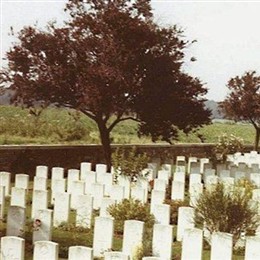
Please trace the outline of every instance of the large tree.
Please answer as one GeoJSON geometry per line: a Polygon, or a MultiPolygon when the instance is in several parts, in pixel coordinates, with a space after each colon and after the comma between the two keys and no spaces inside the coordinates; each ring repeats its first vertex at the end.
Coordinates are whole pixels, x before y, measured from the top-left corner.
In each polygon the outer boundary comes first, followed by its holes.
{"type": "Polygon", "coordinates": [[[110,167],[111,160],[110,133],[117,124],[126,120],[134,120],[139,122],[139,134],[151,135],[153,141],[160,139],[169,142],[177,138],[177,128],[187,133],[193,129],[209,122],[210,112],[204,108],[204,96],[207,91],[199,79],[190,76],[182,71],[182,67],[185,49],[190,43],[183,38],[182,31],[175,26],[167,28],[159,27],[153,20],[151,9],[150,0],[89,0],[83,1],[71,0],[67,3],[65,11],[70,15],[69,21],[65,22],[63,27],[58,27],[54,24],[49,24],[48,29],[42,30],[35,27],[26,27],[18,33],[19,42],[13,46],[7,54],[8,66],[2,73],[2,82],[9,85],[16,93],[14,102],[30,106],[40,102],[76,109],[95,121],[98,127],[106,161],[110,167]]]}
{"type": "Polygon", "coordinates": [[[221,104],[221,108],[222,107],[227,117],[233,119],[237,121],[247,121],[251,123],[254,127],[256,132],[255,139],[255,150],[257,150],[259,145],[260,131],[260,78],[254,70],[249,72],[245,72],[242,76],[237,76],[230,79],[227,85],[230,91],[230,92],[226,98],[221,104]]]}

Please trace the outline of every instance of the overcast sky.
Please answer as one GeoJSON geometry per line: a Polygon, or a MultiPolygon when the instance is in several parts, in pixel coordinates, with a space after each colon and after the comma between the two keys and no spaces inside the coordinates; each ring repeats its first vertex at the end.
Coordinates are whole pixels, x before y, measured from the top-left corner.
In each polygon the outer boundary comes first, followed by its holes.
{"type": "MultiPolygon", "coordinates": [[[[185,32],[185,36],[190,40],[196,39],[197,41],[187,52],[186,60],[189,61],[192,56],[196,57],[197,62],[187,62],[183,68],[191,74],[200,78],[206,85],[209,91],[207,98],[219,101],[224,99],[227,93],[226,83],[232,77],[243,74],[246,70],[256,70],[260,75],[260,1],[158,1],[152,1],[152,5],[154,12],[156,21],[163,25],[170,25],[177,24],[183,28],[185,32]]],[[[65,18],[63,10],[65,1],[60,1],[48,0],[44,1],[34,0],[19,1],[7,0],[0,0],[1,4],[1,58],[10,47],[15,38],[9,35],[11,25],[16,33],[25,25],[34,25],[37,21],[38,27],[44,27],[47,21],[54,20],[61,22],[65,18]]]]}

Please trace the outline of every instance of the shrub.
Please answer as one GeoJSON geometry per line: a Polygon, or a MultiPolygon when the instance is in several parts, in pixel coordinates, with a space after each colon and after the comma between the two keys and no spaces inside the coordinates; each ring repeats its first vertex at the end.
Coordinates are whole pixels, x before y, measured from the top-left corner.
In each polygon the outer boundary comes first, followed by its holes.
{"type": "MultiPolygon", "coordinates": [[[[223,184],[220,183],[215,186],[215,188],[209,191],[204,191],[199,198],[196,205],[195,210],[195,221],[196,225],[202,226],[204,223],[204,227],[212,234],[214,232],[225,232],[233,234],[233,241],[234,245],[240,236],[242,232],[249,233],[256,229],[259,221],[257,214],[257,208],[251,204],[251,197],[249,193],[249,189],[244,189],[242,190],[240,185],[235,185],[232,191],[227,192],[223,184]]],[[[210,238],[208,242],[210,243],[210,238]]]]}
{"type": "Polygon", "coordinates": [[[218,142],[213,152],[215,157],[218,161],[225,162],[226,162],[227,156],[229,154],[233,154],[237,152],[242,152],[243,150],[244,143],[242,138],[236,137],[236,136],[232,134],[228,135],[226,134],[224,134],[218,137],[218,142]]]}
{"type": "Polygon", "coordinates": [[[127,176],[130,177],[131,182],[134,182],[139,178],[144,176],[142,170],[146,168],[149,160],[149,158],[146,153],[141,154],[137,152],[136,147],[134,147],[130,149],[120,148],[116,149],[115,153],[113,153],[112,158],[112,164],[115,170],[116,180],[119,175],[127,176]]]}
{"type": "Polygon", "coordinates": [[[150,213],[150,209],[148,205],[146,205],[142,204],[139,200],[128,199],[124,199],[122,202],[114,205],[109,206],[108,211],[113,218],[114,216],[115,222],[115,231],[120,234],[122,234],[123,233],[124,223],[125,220],[139,220],[145,222],[145,225],[147,229],[152,228],[153,225],[155,221],[154,220],[154,216],[150,213]]]}

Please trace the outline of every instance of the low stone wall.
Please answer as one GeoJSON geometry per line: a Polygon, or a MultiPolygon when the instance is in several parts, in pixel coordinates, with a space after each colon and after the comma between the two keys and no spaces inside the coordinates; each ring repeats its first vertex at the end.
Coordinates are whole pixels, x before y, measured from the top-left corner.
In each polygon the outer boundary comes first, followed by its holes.
{"type": "MultiPolygon", "coordinates": [[[[0,171],[8,171],[12,173],[26,173],[32,175],[35,171],[35,167],[38,165],[46,165],[50,167],[58,166],[63,167],[66,169],[73,168],[79,168],[80,162],[86,161],[94,164],[99,163],[105,163],[101,145],[18,145],[2,145],[0,148],[0,171]]],[[[168,145],[153,144],[151,145],[135,145],[139,151],[146,152],[152,159],[159,158],[161,162],[168,162],[172,159],[174,161],[177,155],[204,157],[210,157],[214,144],[184,144],[168,145]]],[[[112,149],[123,146],[130,149],[133,145],[113,145],[112,149]]],[[[247,146],[246,151],[252,150],[254,146],[247,146]]]]}

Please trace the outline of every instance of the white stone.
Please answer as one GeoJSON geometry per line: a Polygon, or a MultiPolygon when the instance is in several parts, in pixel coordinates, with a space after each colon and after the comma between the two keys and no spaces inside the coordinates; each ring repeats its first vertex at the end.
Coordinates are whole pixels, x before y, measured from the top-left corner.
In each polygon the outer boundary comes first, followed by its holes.
{"type": "Polygon", "coordinates": [[[25,258],[25,240],[22,238],[17,237],[13,236],[6,236],[1,238],[1,248],[0,259],[5,260],[24,260],[25,258]]]}
{"type": "Polygon", "coordinates": [[[210,176],[215,176],[216,174],[216,170],[214,169],[206,169],[203,174],[203,181],[206,182],[206,179],[210,176]]]}
{"type": "Polygon", "coordinates": [[[109,196],[110,195],[111,187],[112,189],[113,179],[113,175],[110,173],[101,173],[103,174],[99,173],[101,174],[97,175],[97,183],[103,184],[104,186],[104,194],[105,196],[109,196]]]}
{"type": "Polygon", "coordinates": [[[70,169],[68,170],[67,183],[67,192],[71,194],[73,187],[73,186],[72,182],[74,181],[78,181],[79,179],[80,171],[77,169],[70,169]]]}
{"type": "Polygon", "coordinates": [[[100,209],[101,203],[104,196],[104,190],[105,188],[103,184],[95,183],[94,182],[91,186],[91,195],[92,195],[94,199],[93,204],[93,208],[96,210],[100,209]]]}
{"type": "Polygon", "coordinates": [[[90,196],[91,192],[91,185],[94,183],[96,183],[96,173],[92,171],[90,172],[89,172],[84,175],[85,181],[85,194],[89,194],[90,196]]]}
{"type": "Polygon", "coordinates": [[[159,257],[151,256],[146,256],[148,257],[143,257],[142,260],[163,260],[159,257]]]}
{"type": "Polygon", "coordinates": [[[70,200],[70,195],[71,194],[63,192],[65,193],[56,193],[55,197],[54,206],[54,210],[53,221],[54,227],[57,227],[64,222],[66,222],[66,224],[69,220],[70,200]]]}
{"type": "Polygon", "coordinates": [[[165,199],[165,195],[166,195],[165,191],[152,190],[151,197],[151,202],[150,206],[151,208],[151,212],[153,212],[153,206],[156,204],[163,204],[165,199]]]}
{"type": "Polygon", "coordinates": [[[260,249],[259,251],[260,245],[260,237],[246,237],[245,257],[245,260],[253,260],[260,259],[260,249]]]}
{"type": "Polygon", "coordinates": [[[175,171],[173,180],[176,181],[177,181],[185,183],[185,172],[176,172],[175,171]]]}
{"type": "Polygon", "coordinates": [[[94,232],[93,245],[94,253],[94,257],[102,257],[106,251],[110,251],[112,249],[113,241],[114,224],[114,220],[113,218],[105,217],[96,217],[95,220],[94,232]]]}
{"type": "Polygon", "coordinates": [[[202,178],[200,174],[190,174],[189,177],[189,192],[190,190],[192,185],[194,184],[201,183],[202,178]]]}
{"type": "Polygon", "coordinates": [[[98,173],[102,174],[103,173],[107,173],[107,165],[105,164],[96,164],[96,173],[100,174],[98,173]]]}
{"type": "Polygon", "coordinates": [[[146,195],[145,197],[146,190],[140,187],[136,186],[132,187],[131,188],[131,198],[137,200],[142,201],[140,202],[144,204],[145,202],[146,204],[146,195]]]}
{"type": "Polygon", "coordinates": [[[153,255],[162,258],[160,259],[170,260],[172,257],[173,234],[173,228],[171,225],[167,225],[155,224],[153,228],[153,232],[152,249],[153,255]]]}
{"type": "Polygon", "coordinates": [[[18,236],[23,236],[25,230],[25,226],[26,216],[25,208],[20,207],[16,206],[10,206],[8,210],[7,221],[6,235],[9,236],[15,236],[20,237],[18,236]]]}
{"type": "Polygon", "coordinates": [[[46,178],[35,176],[34,179],[33,186],[33,190],[39,190],[46,191],[47,189],[47,178],[46,178]]]}
{"type": "Polygon", "coordinates": [[[178,213],[177,230],[177,241],[182,241],[185,229],[194,228],[194,208],[188,207],[179,207],[178,209],[178,213]]]}
{"type": "Polygon", "coordinates": [[[153,211],[151,213],[154,215],[156,223],[165,225],[169,225],[170,223],[170,205],[166,204],[155,204],[153,207],[153,211]]]}
{"type": "Polygon", "coordinates": [[[78,203],[79,203],[78,199],[78,195],[84,195],[85,187],[85,182],[83,181],[72,181],[71,186],[72,184],[71,197],[71,203],[70,208],[76,210],[78,207],[78,203]]]}
{"type": "Polygon", "coordinates": [[[258,173],[251,173],[250,175],[250,179],[253,184],[256,185],[257,188],[260,188],[260,174],[258,173]]]}
{"type": "Polygon", "coordinates": [[[32,218],[34,218],[36,211],[42,209],[47,209],[48,207],[48,191],[38,190],[33,190],[32,204],[31,213],[32,218]]]}
{"type": "Polygon", "coordinates": [[[235,181],[239,181],[237,180],[242,179],[246,178],[246,173],[245,172],[237,171],[237,173],[236,171],[234,175],[235,181]]]}
{"type": "Polygon", "coordinates": [[[204,165],[209,163],[209,159],[207,158],[201,158],[200,161],[200,172],[203,173],[204,171],[204,165]]]}
{"type": "Polygon", "coordinates": [[[252,199],[256,201],[260,201],[260,189],[253,189],[252,192],[252,199]]]}
{"type": "Polygon", "coordinates": [[[203,184],[201,183],[195,183],[197,184],[192,184],[190,190],[190,206],[195,207],[197,203],[197,201],[202,193],[203,193],[203,184]]]}
{"type": "Polygon", "coordinates": [[[184,232],[182,244],[182,253],[181,260],[191,260],[189,259],[196,260],[200,260],[202,259],[203,243],[203,231],[199,229],[195,228],[191,229],[185,229],[184,232]]]}
{"type": "Polygon", "coordinates": [[[184,166],[180,166],[176,165],[175,172],[186,172],[186,167],[184,166]]]}
{"type": "Polygon", "coordinates": [[[211,260],[231,260],[232,258],[232,235],[227,233],[219,232],[217,232],[212,234],[211,243],[211,260]]]}
{"type": "Polygon", "coordinates": [[[166,180],[160,179],[154,179],[154,190],[166,191],[167,185],[167,184],[166,180]]]}
{"type": "Polygon", "coordinates": [[[68,260],[93,260],[93,249],[88,247],[82,246],[71,246],[69,247],[68,260]]]}
{"type": "Polygon", "coordinates": [[[158,164],[153,162],[147,164],[148,170],[149,168],[152,172],[152,179],[155,179],[157,177],[158,169],[158,164]]]}
{"type": "Polygon", "coordinates": [[[184,201],[185,184],[183,182],[173,181],[172,182],[171,199],[174,200],[179,200],[184,201]]]}
{"type": "Polygon", "coordinates": [[[148,200],[148,193],[150,190],[150,185],[147,179],[143,178],[139,178],[136,183],[136,186],[145,189],[145,199],[144,197],[145,204],[148,200]]]}
{"type": "Polygon", "coordinates": [[[218,176],[213,175],[211,176],[207,176],[206,179],[205,184],[206,182],[205,188],[206,186],[206,190],[210,191],[214,189],[215,189],[216,185],[218,184],[219,178],[218,176]]]}
{"type": "Polygon", "coordinates": [[[118,251],[119,252],[113,251],[115,252],[105,252],[104,256],[104,260],[129,260],[129,259],[128,255],[127,255],[123,253],[118,251]]]}
{"type": "Polygon", "coordinates": [[[37,241],[51,241],[52,237],[52,232],[53,214],[53,210],[47,209],[40,209],[42,210],[37,210],[35,214],[33,226],[33,243],[37,241]]]}
{"type": "MultiPolygon", "coordinates": [[[[51,171],[51,189],[52,191],[55,190],[55,180],[60,180],[64,179],[64,168],[58,167],[53,167],[51,171]]],[[[62,191],[65,192],[65,189],[62,191]]]]}
{"type": "Polygon", "coordinates": [[[197,157],[189,157],[188,160],[188,166],[187,171],[189,175],[191,172],[191,164],[193,163],[197,163],[198,160],[197,157]]]}
{"type": "Polygon", "coordinates": [[[185,166],[186,162],[185,156],[177,156],[176,159],[176,166],[185,166]]]}
{"type": "Polygon", "coordinates": [[[133,257],[138,249],[142,248],[143,241],[144,223],[144,222],[136,220],[126,220],[124,223],[123,245],[122,252],[130,256],[130,259],[133,259],[133,257]]]}
{"type": "Polygon", "coordinates": [[[219,174],[219,176],[221,179],[226,177],[230,177],[230,171],[228,170],[221,170],[219,174]]]}
{"type": "Polygon", "coordinates": [[[33,260],[58,260],[59,249],[59,245],[57,243],[48,241],[36,241],[34,245],[33,260]]]}
{"type": "Polygon", "coordinates": [[[5,186],[0,186],[0,220],[3,219],[4,215],[5,201],[5,186]]]}
{"type": "Polygon", "coordinates": [[[29,175],[25,174],[16,174],[15,177],[15,187],[20,188],[24,188],[22,189],[28,190],[29,186],[29,175]]]}
{"type": "Polygon", "coordinates": [[[11,192],[11,200],[10,205],[13,206],[17,206],[21,207],[26,208],[26,190],[23,188],[12,187],[11,192]]]}
{"type": "Polygon", "coordinates": [[[80,165],[80,180],[86,181],[84,180],[86,180],[86,176],[90,171],[91,173],[91,167],[92,169],[91,163],[87,162],[82,162],[80,165]]]}
{"type": "Polygon", "coordinates": [[[64,193],[66,189],[66,179],[53,179],[52,182],[53,186],[52,188],[51,199],[51,203],[53,204],[55,200],[56,194],[57,193],[64,193]]]}
{"type": "Polygon", "coordinates": [[[165,180],[168,186],[169,179],[171,176],[171,172],[168,170],[159,170],[158,173],[158,179],[163,180],[165,180]]]}
{"type": "MultiPolygon", "coordinates": [[[[166,163],[161,165],[162,170],[165,170],[169,172],[170,174],[169,178],[170,177],[172,177],[173,167],[173,165],[169,163],[166,163]]],[[[159,179],[159,176],[158,177],[159,179]]]]}
{"type": "Polygon", "coordinates": [[[131,185],[130,185],[131,183],[129,177],[123,176],[122,175],[118,177],[118,184],[124,187],[125,189],[124,191],[125,199],[129,199],[130,197],[130,189],[131,185]]]}
{"type": "Polygon", "coordinates": [[[116,201],[113,199],[106,197],[105,196],[102,200],[100,210],[100,216],[103,217],[112,217],[108,212],[107,210],[109,206],[116,204],[116,201]]]}
{"type": "Polygon", "coordinates": [[[120,185],[113,185],[111,190],[110,193],[110,198],[116,201],[116,203],[120,203],[124,198],[124,187],[120,185]]]}
{"type": "Polygon", "coordinates": [[[36,176],[39,177],[48,179],[48,168],[47,166],[39,165],[41,166],[37,166],[36,169],[36,176]]]}
{"type": "Polygon", "coordinates": [[[86,228],[91,228],[92,219],[93,205],[93,197],[89,195],[78,195],[77,198],[78,202],[78,206],[76,212],[76,226],[80,226],[86,228]]]}
{"type": "Polygon", "coordinates": [[[10,191],[11,177],[11,173],[7,172],[0,172],[0,186],[4,186],[5,188],[5,196],[10,196],[10,191]]]}

